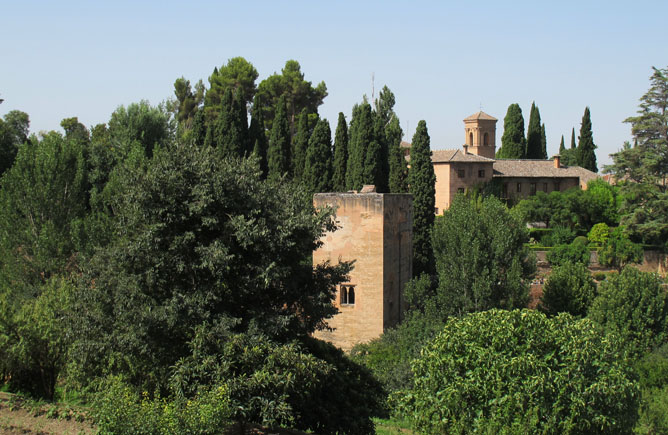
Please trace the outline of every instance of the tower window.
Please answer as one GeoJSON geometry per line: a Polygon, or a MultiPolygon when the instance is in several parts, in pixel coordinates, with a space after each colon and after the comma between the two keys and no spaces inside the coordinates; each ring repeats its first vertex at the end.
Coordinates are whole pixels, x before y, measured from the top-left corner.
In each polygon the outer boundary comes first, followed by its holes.
{"type": "Polygon", "coordinates": [[[340,305],[355,305],[355,286],[346,284],[340,286],[340,305]]]}
{"type": "Polygon", "coordinates": [[[483,145],[487,146],[488,145],[489,145],[488,133],[486,131],[484,134],[483,141],[483,145]]]}
{"type": "Polygon", "coordinates": [[[473,132],[469,133],[469,145],[473,146],[473,133],[471,133],[473,132]]]}

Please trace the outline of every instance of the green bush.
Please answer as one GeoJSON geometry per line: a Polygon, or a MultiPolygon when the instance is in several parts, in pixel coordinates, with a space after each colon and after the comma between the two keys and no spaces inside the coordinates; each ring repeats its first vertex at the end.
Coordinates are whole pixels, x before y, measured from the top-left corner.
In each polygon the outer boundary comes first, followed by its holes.
{"type": "Polygon", "coordinates": [[[631,241],[625,231],[623,227],[618,227],[611,232],[609,236],[598,250],[598,259],[600,264],[617,268],[618,272],[626,265],[630,263],[638,263],[643,261],[643,250],[641,246],[631,241]]]}
{"type": "Polygon", "coordinates": [[[595,244],[600,246],[608,239],[610,232],[609,226],[605,223],[596,223],[589,232],[587,237],[590,243],[595,244]]]}
{"type": "Polygon", "coordinates": [[[606,279],[606,273],[604,272],[598,271],[600,272],[596,272],[593,274],[593,278],[597,281],[602,281],[606,279]]]}
{"type": "Polygon", "coordinates": [[[667,336],[668,328],[668,301],[665,290],[662,286],[662,280],[658,275],[639,271],[635,268],[626,266],[620,274],[611,274],[599,285],[599,294],[594,301],[589,312],[589,317],[608,331],[615,332],[628,347],[630,351],[636,354],[642,354],[664,342],[667,336]]]}
{"type": "Polygon", "coordinates": [[[566,262],[559,266],[556,266],[551,272],[544,287],[540,302],[539,309],[548,314],[555,315],[561,312],[567,312],[575,316],[582,316],[586,315],[588,309],[596,294],[596,286],[587,268],[583,264],[566,262]]]}
{"type": "Polygon", "coordinates": [[[579,263],[586,266],[589,265],[590,259],[590,252],[587,246],[587,242],[586,238],[576,238],[573,242],[567,245],[564,244],[558,245],[552,250],[547,253],[546,258],[552,265],[557,266],[562,265],[568,262],[573,263],[579,263]]]}
{"type": "Polygon", "coordinates": [[[412,390],[393,396],[399,403],[404,415],[411,419],[417,432],[432,434],[491,433],[582,434],[609,433],[629,433],[637,418],[639,388],[614,336],[607,336],[588,319],[577,319],[566,313],[550,318],[540,312],[528,310],[503,311],[493,310],[450,319],[441,333],[423,349],[421,357],[413,363],[415,382],[412,390]]]}
{"type": "Polygon", "coordinates": [[[554,227],[550,233],[542,239],[542,244],[545,246],[555,246],[563,244],[568,244],[572,242],[576,235],[574,231],[571,228],[563,226],[554,227]]]}
{"type": "Polygon", "coordinates": [[[649,434],[668,433],[668,343],[664,345],[652,352],[646,355],[636,363],[635,368],[639,378],[639,382],[642,389],[642,399],[639,413],[640,417],[634,432],[641,434],[649,434]]]}

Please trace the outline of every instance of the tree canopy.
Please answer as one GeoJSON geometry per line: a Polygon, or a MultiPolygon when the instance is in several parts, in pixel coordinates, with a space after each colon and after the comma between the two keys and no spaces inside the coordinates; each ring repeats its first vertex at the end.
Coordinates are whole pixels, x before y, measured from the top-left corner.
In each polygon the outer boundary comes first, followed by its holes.
{"type": "Polygon", "coordinates": [[[497,158],[516,159],[521,159],[526,157],[526,140],[524,134],[524,121],[521,109],[517,103],[509,105],[504,121],[504,132],[501,140],[502,146],[497,152],[497,158]]]}

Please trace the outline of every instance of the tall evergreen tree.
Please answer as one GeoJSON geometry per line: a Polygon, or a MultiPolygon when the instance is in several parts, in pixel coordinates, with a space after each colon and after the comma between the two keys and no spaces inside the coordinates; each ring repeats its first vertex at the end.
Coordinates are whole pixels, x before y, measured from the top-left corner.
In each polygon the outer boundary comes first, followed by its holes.
{"type": "Polygon", "coordinates": [[[347,173],[349,185],[349,189],[359,190],[365,182],[365,165],[368,145],[374,140],[374,129],[373,116],[370,104],[365,102],[353,109],[353,118],[351,121],[349,163],[347,173]]]}
{"type": "Polygon", "coordinates": [[[532,103],[529,122],[527,132],[526,159],[542,159],[543,157],[541,141],[541,122],[539,110],[536,106],[534,101],[532,103]]]}
{"type": "Polygon", "coordinates": [[[328,122],[325,118],[318,121],[309,140],[306,155],[303,176],[303,180],[304,184],[309,191],[313,193],[331,191],[332,185],[332,163],[331,140],[331,130],[328,122]]]}
{"type": "Polygon", "coordinates": [[[418,276],[423,273],[433,274],[435,266],[432,245],[432,232],[435,216],[435,184],[436,178],[431,158],[430,141],[425,120],[420,120],[412,141],[409,177],[409,191],[413,196],[413,275],[418,276]]]}
{"type": "Polygon", "coordinates": [[[195,115],[193,121],[191,133],[189,137],[191,143],[197,146],[203,146],[206,136],[207,132],[207,128],[205,120],[205,114],[204,110],[198,110],[195,115]]]}
{"type": "Polygon", "coordinates": [[[574,128],[573,126],[572,131],[570,146],[570,149],[574,150],[578,148],[577,147],[575,137],[574,128]]]}
{"type": "Polygon", "coordinates": [[[364,179],[364,184],[376,185],[376,192],[385,193],[389,191],[388,185],[389,171],[388,148],[387,139],[385,133],[385,126],[383,118],[377,111],[372,112],[374,125],[372,142],[369,144],[365,158],[364,179]]]}
{"type": "Polygon", "coordinates": [[[332,180],[332,190],[336,192],[342,192],[346,191],[346,170],[348,158],[348,130],[344,114],[341,111],[338,116],[337,128],[335,133],[334,152],[334,158],[332,180]]]}
{"type": "Polygon", "coordinates": [[[234,96],[234,100],[232,108],[233,112],[233,119],[235,126],[239,133],[239,138],[240,142],[238,146],[241,151],[241,156],[247,156],[251,154],[253,150],[253,145],[249,139],[249,135],[248,112],[246,100],[242,89],[238,88],[235,92],[234,96]]]}
{"type": "Polygon", "coordinates": [[[306,155],[309,144],[309,139],[311,135],[311,130],[309,124],[309,115],[307,109],[303,109],[301,113],[299,114],[297,122],[297,131],[292,141],[291,164],[292,176],[294,180],[302,180],[306,159],[306,155]]]}
{"type": "Polygon", "coordinates": [[[242,157],[247,150],[248,127],[245,106],[239,107],[240,97],[243,104],[243,97],[239,96],[240,91],[237,91],[237,97],[234,96],[231,89],[227,89],[224,94],[214,132],[214,141],[221,155],[228,157],[242,157]]]}
{"type": "Polygon", "coordinates": [[[586,107],[582,120],[580,134],[578,139],[579,145],[577,149],[577,153],[579,166],[594,172],[598,172],[595,152],[596,146],[593,139],[592,126],[589,107],[586,107]]]}
{"type": "Polygon", "coordinates": [[[251,112],[251,120],[249,128],[249,141],[253,146],[253,152],[259,159],[260,168],[262,172],[262,176],[266,178],[267,172],[267,150],[268,146],[266,132],[265,133],[263,114],[262,104],[260,96],[256,95],[253,101],[253,104],[251,112]]]}
{"type": "Polygon", "coordinates": [[[272,126],[267,154],[268,168],[268,178],[278,178],[289,172],[290,166],[290,132],[285,103],[285,98],[281,97],[278,101],[275,111],[276,114],[272,126]]]}
{"type": "Polygon", "coordinates": [[[515,103],[509,106],[504,121],[504,132],[501,141],[502,145],[497,154],[497,158],[512,159],[520,159],[525,158],[526,146],[526,140],[524,134],[524,121],[521,109],[519,105],[515,103]]]}
{"type": "Polygon", "coordinates": [[[559,155],[563,155],[564,151],[566,150],[564,142],[564,137],[562,134],[561,138],[559,150],[559,155]]]}
{"type": "Polygon", "coordinates": [[[395,116],[390,122],[386,128],[386,135],[389,147],[388,153],[389,167],[389,173],[388,186],[391,193],[408,193],[408,170],[407,163],[400,145],[403,134],[398,118],[395,116]]]}
{"type": "Polygon", "coordinates": [[[547,142],[545,129],[545,125],[544,122],[541,126],[541,140],[542,156],[543,160],[548,158],[547,147],[547,142]]]}

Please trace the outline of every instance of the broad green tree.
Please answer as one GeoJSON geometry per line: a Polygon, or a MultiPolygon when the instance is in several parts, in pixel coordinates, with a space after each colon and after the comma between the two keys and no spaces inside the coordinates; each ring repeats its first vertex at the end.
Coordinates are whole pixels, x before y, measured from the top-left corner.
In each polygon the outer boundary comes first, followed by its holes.
{"type": "Polygon", "coordinates": [[[121,159],[129,153],[134,143],[139,143],[142,147],[146,156],[151,157],[156,146],[163,146],[173,139],[173,126],[170,121],[169,114],[162,106],[154,107],[144,100],[137,103],[132,103],[126,107],[121,106],[113,112],[108,125],[111,143],[121,159]]]}
{"type": "Polygon", "coordinates": [[[582,317],[586,315],[588,310],[596,295],[596,285],[587,267],[579,263],[567,262],[559,266],[554,267],[548,277],[543,289],[543,293],[540,300],[539,309],[544,312],[551,315],[556,315],[562,312],[566,312],[572,315],[582,317]]]}
{"type": "Polygon", "coordinates": [[[505,205],[493,196],[473,199],[458,195],[441,217],[437,218],[433,232],[433,243],[438,283],[433,300],[427,305],[427,311],[433,311],[436,317],[444,319],[449,315],[462,315],[468,312],[500,308],[510,309],[526,306],[528,299],[528,281],[535,271],[535,263],[524,243],[527,238],[527,231],[523,222],[511,215],[505,205]]]}
{"type": "Polygon", "coordinates": [[[182,134],[191,129],[200,106],[204,99],[205,88],[201,80],[195,84],[194,91],[189,81],[183,77],[179,77],[174,84],[174,93],[176,100],[171,103],[171,110],[174,114],[180,130],[182,134]]]}
{"type": "Polygon", "coordinates": [[[609,235],[603,242],[598,252],[599,263],[603,265],[616,268],[620,272],[627,264],[634,263],[639,263],[643,261],[643,250],[641,246],[631,241],[623,226],[620,226],[611,231],[609,235]]]}
{"type": "Polygon", "coordinates": [[[593,137],[592,126],[589,107],[586,107],[582,120],[581,128],[579,138],[579,144],[577,149],[577,153],[579,166],[594,172],[598,172],[596,161],[595,149],[597,148],[594,142],[593,137]]]}
{"type": "Polygon", "coordinates": [[[539,109],[535,106],[535,102],[532,102],[528,127],[527,129],[526,152],[526,159],[542,159],[543,157],[541,138],[541,122],[539,109]]]}
{"type": "Polygon", "coordinates": [[[431,158],[430,141],[425,120],[420,120],[412,141],[409,177],[409,191],[413,196],[413,276],[418,276],[424,273],[434,273],[434,252],[432,248],[432,230],[434,225],[435,211],[435,184],[436,178],[431,158]]]}
{"type": "Polygon", "coordinates": [[[252,64],[242,57],[229,58],[226,64],[219,68],[215,68],[212,74],[209,78],[210,87],[205,96],[205,107],[209,115],[208,121],[213,121],[217,116],[222,101],[226,91],[229,90],[234,94],[237,90],[241,90],[247,106],[252,101],[256,92],[256,86],[255,82],[258,77],[258,72],[252,64]]]}
{"type": "Polygon", "coordinates": [[[588,319],[577,319],[566,313],[551,318],[535,310],[491,310],[448,320],[442,332],[422,350],[420,357],[413,362],[414,386],[400,398],[401,409],[419,434],[496,433],[543,433],[548,434],[631,433],[638,417],[639,389],[632,370],[614,336],[609,337],[588,319]]]}
{"type": "Polygon", "coordinates": [[[308,142],[308,148],[305,157],[305,165],[302,180],[307,190],[312,193],[327,192],[332,191],[332,159],[331,132],[329,124],[326,119],[320,119],[317,123],[308,142]]]}
{"type": "Polygon", "coordinates": [[[344,114],[339,112],[336,131],[335,130],[334,153],[333,171],[332,178],[332,190],[336,192],[346,192],[346,170],[348,158],[348,130],[344,114]]]}
{"type": "Polygon", "coordinates": [[[589,317],[608,331],[615,333],[619,338],[631,351],[637,355],[641,354],[665,342],[668,330],[668,299],[662,284],[662,280],[657,274],[644,272],[632,267],[625,267],[621,273],[610,275],[600,284],[598,294],[589,312],[589,317]]]}
{"type": "Polygon", "coordinates": [[[524,133],[524,121],[521,109],[517,103],[509,105],[504,121],[504,132],[501,141],[502,145],[497,154],[497,158],[514,159],[521,159],[526,157],[526,141],[524,133]]]}
{"type": "Polygon", "coordinates": [[[0,118],[0,176],[11,167],[17,154],[19,147],[28,140],[29,127],[30,123],[28,114],[17,110],[12,110],[4,116],[4,120],[0,118]]]}

